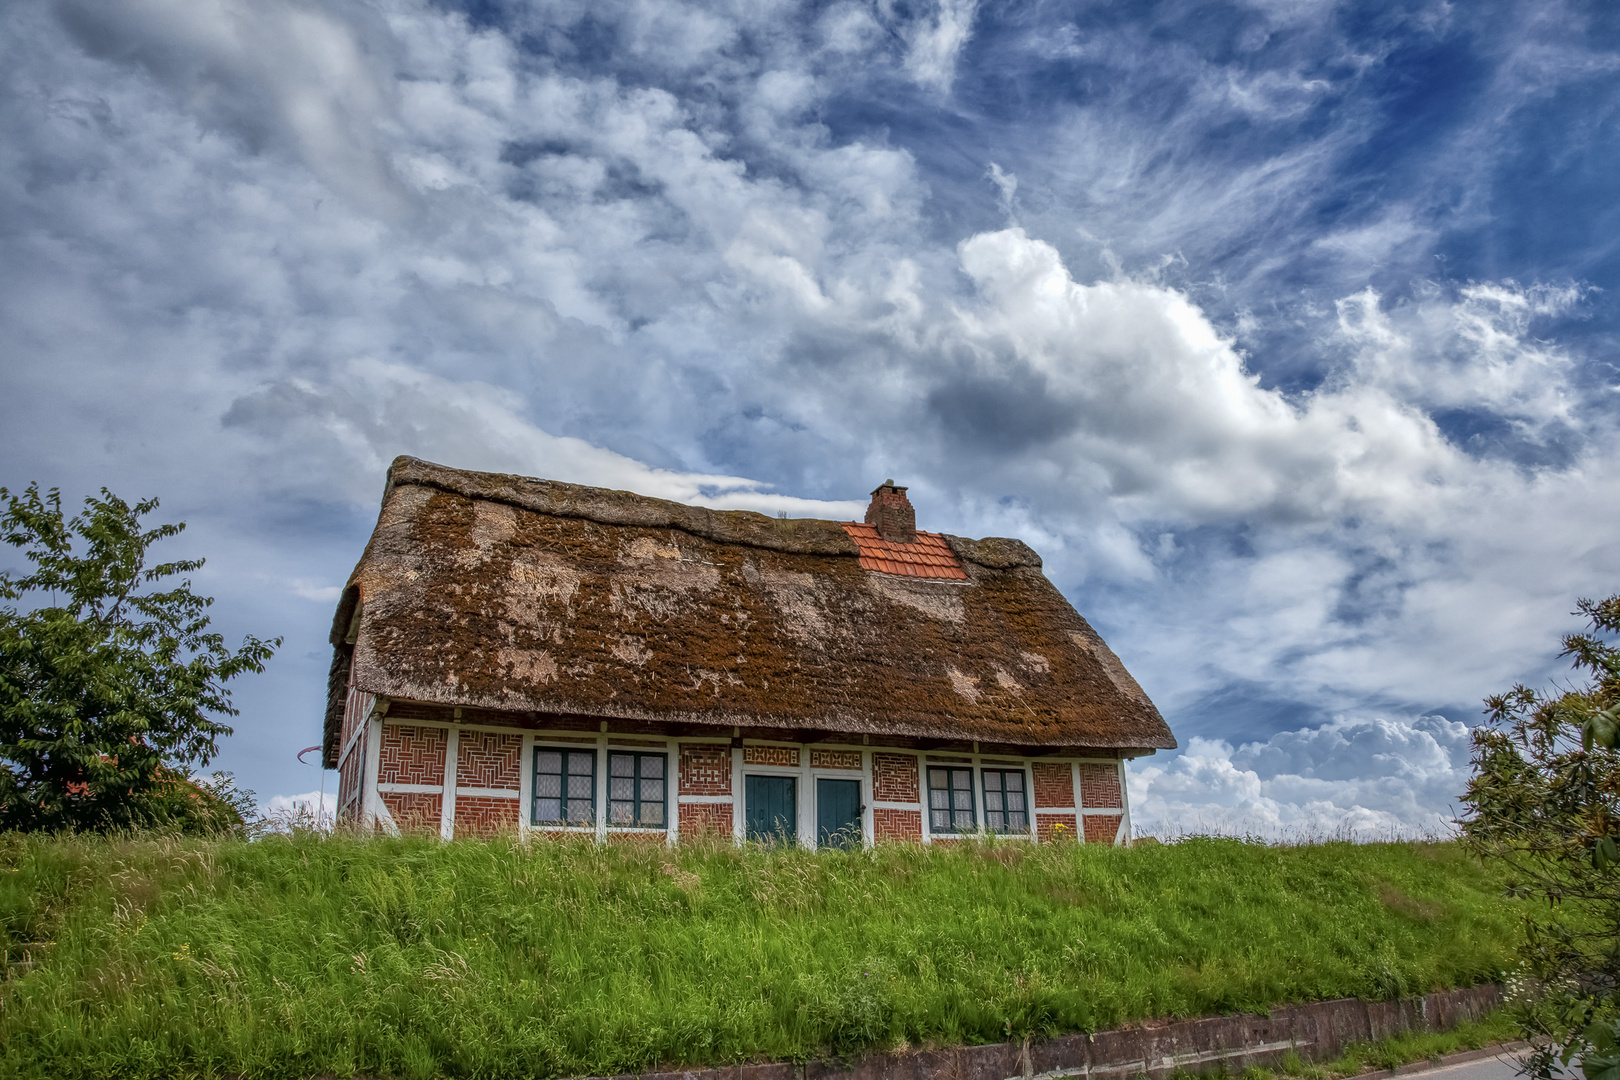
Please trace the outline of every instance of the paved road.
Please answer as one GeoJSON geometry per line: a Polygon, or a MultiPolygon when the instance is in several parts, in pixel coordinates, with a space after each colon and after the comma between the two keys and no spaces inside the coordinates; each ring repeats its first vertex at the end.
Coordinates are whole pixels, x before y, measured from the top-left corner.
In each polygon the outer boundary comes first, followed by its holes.
{"type": "Polygon", "coordinates": [[[1424,1080],[1516,1080],[1519,1076],[1517,1059],[1512,1053],[1503,1053],[1496,1056],[1409,1073],[1402,1074],[1402,1080],[1408,1077],[1424,1080]]]}

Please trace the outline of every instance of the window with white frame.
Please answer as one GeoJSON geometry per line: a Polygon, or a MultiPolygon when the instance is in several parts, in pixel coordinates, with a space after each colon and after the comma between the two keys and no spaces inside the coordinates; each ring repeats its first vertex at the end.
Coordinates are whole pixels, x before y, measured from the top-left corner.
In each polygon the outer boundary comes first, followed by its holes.
{"type": "Polygon", "coordinates": [[[970,833],[976,830],[974,795],[971,769],[934,765],[929,765],[927,770],[929,791],[930,829],[932,833],[970,833]]]}
{"type": "Polygon", "coordinates": [[[666,789],[667,759],[666,754],[611,751],[608,756],[608,826],[614,827],[666,828],[666,789]]]}
{"type": "Polygon", "coordinates": [[[536,825],[595,826],[595,750],[536,747],[534,762],[534,780],[531,822],[536,825]]]}
{"type": "Polygon", "coordinates": [[[1029,826],[1024,772],[1020,769],[987,769],[981,770],[983,789],[985,825],[988,830],[997,833],[1027,833],[1029,826]]]}

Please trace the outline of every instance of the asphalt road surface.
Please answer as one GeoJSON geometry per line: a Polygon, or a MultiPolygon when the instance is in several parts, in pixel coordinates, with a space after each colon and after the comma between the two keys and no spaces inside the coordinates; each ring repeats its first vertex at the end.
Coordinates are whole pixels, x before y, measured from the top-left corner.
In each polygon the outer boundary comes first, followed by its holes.
{"type": "Polygon", "coordinates": [[[1517,1058],[1511,1053],[1503,1053],[1495,1056],[1402,1075],[1425,1080],[1516,1080],[1519,1076],[1517,1058]]]}

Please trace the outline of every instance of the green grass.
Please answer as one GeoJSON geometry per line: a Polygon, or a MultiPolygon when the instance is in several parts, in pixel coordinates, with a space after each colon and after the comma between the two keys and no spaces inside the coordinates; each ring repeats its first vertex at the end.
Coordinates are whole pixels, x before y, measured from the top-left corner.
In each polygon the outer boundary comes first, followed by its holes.
{"type": "Polygon", "coordinates": [[[1518,911],[1495,878],[1450,844],[1327,844],[1286,848],[1210,838],[1128,849],[1007,843],[948,851],[899,846],[858,853],[738,850],[726,845],[659,848],[552,841],[531,844],[301,835],[248,842],[163,839],[28,838],[0,833],[0,919],[6,932],[6,982],[0,985],[0,1071],[22,1077],[602,1075],[664,1066],[807,1057],[1105,1028],[1148,1017],[1200,1015],[1351,995],[1384,997],[1489,981],[1507,967],[1518,911]]]}

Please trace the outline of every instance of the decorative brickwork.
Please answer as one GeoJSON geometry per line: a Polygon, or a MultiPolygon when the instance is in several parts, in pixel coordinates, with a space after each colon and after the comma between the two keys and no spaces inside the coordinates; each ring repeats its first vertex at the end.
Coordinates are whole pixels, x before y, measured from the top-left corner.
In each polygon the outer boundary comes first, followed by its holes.
{"type": "MultiPolygon", "coordinates": [[[[456,783],[458,787],[497,789],[516,791],[520,788],[519,760],[522,740],[521,735],[461,730],[459,738],[457,776],[456,783]]],[[[459,822],[460,810],[458,801],[457,814],[459,822]]]]}
{"type": "Polygon", "coordinates": [[[744,765],[798,767],[800,763],[800,752],[798,748],[769,746],[750,746],[744,748],[744,765]]]}
{"type": "Polygon", "coordinates": [[[731,836],[733,832],[733,808],[731,804],[719,803],[680,803],[679,808],[679,835],[683,838],[705,835],[731,836]]]}
{"type": "Polygon", "coordinates": [[[609,830],[607,837],[608,843],[613,844],[648,847],[653,846],[665,846],[667,842],[667,833],[661,832],[631,832],[620,830],[609,830]]]}
{"type": "Polygon", "coordinates": [[[1118,768],[1111,764],[1081,763],[1079,767],[1082,806],[1088,808],[1106,808],[1123,807],[1123,802],[1118,768]]]}
{"type": "Polygon", "coordinates": [[[384,783],[443,785],[448,732],[442,728],[401,725],[384,722],[380,748],[379,781],[384,783]]]}
{"type": "Polygon", "coordinates": [[[1072,807],[1076,806],[1073,778],[1069,763],[1035,763],[1032,767],[1033,777],[1034,805],[1038,807],[1072,807]]]}
{"type": "Polygon", "coordinates": [[[679,793],[683,795],[731,795],[731,752],[729,747],[710,744],[688,744],[680,746],[679,765],[679,793]]]}
{"type": "Polygon", "coordinates": [[[439,831],[441,822],[442,796],[436,793],[402,792],[381,792],[380,797],[397,826],[403,831],[439,831]]]}
{"type": "Polygon", "coordinates": [[[922,838],[922,814],[920,810],[907,810],[888,808],[873,808],[874,842],[920,842],[922,838]]]}
{"type": "Polygon", "coordinates": [[[1079,837],[1075,814],[1056,814],[1038,813],[1036,817],[1037,839],[1041,841],[1075,842],[1079,837]]]}
{"type": "Polygon", "coordinates": [[[844,769],[857,770],[862,769],[862,754],[858,751],[811,750],[810,759],[812,768],[844,769]]]}
{"type": "Polygon", "coordinates": [[[519,800],[514,798],[457,795],[455,806],[455,832],[457,836],[493,833],[516,830],[519,814],[519,800]]]}
{"type": "Polygon", "coordinates": [[[917,758],[909,755],[873,753],[873,796],[876,801],[901,802],[915,803],[920,801],[919,788],[919,774],[917,758]]]}
{"type": "Polygon", "coordinates": [[[1114,843],[1122,820],[1122,815],[1087,815],[1083,817],[1084,823],[1085,840],[1089,843],[1114,843]]]}

